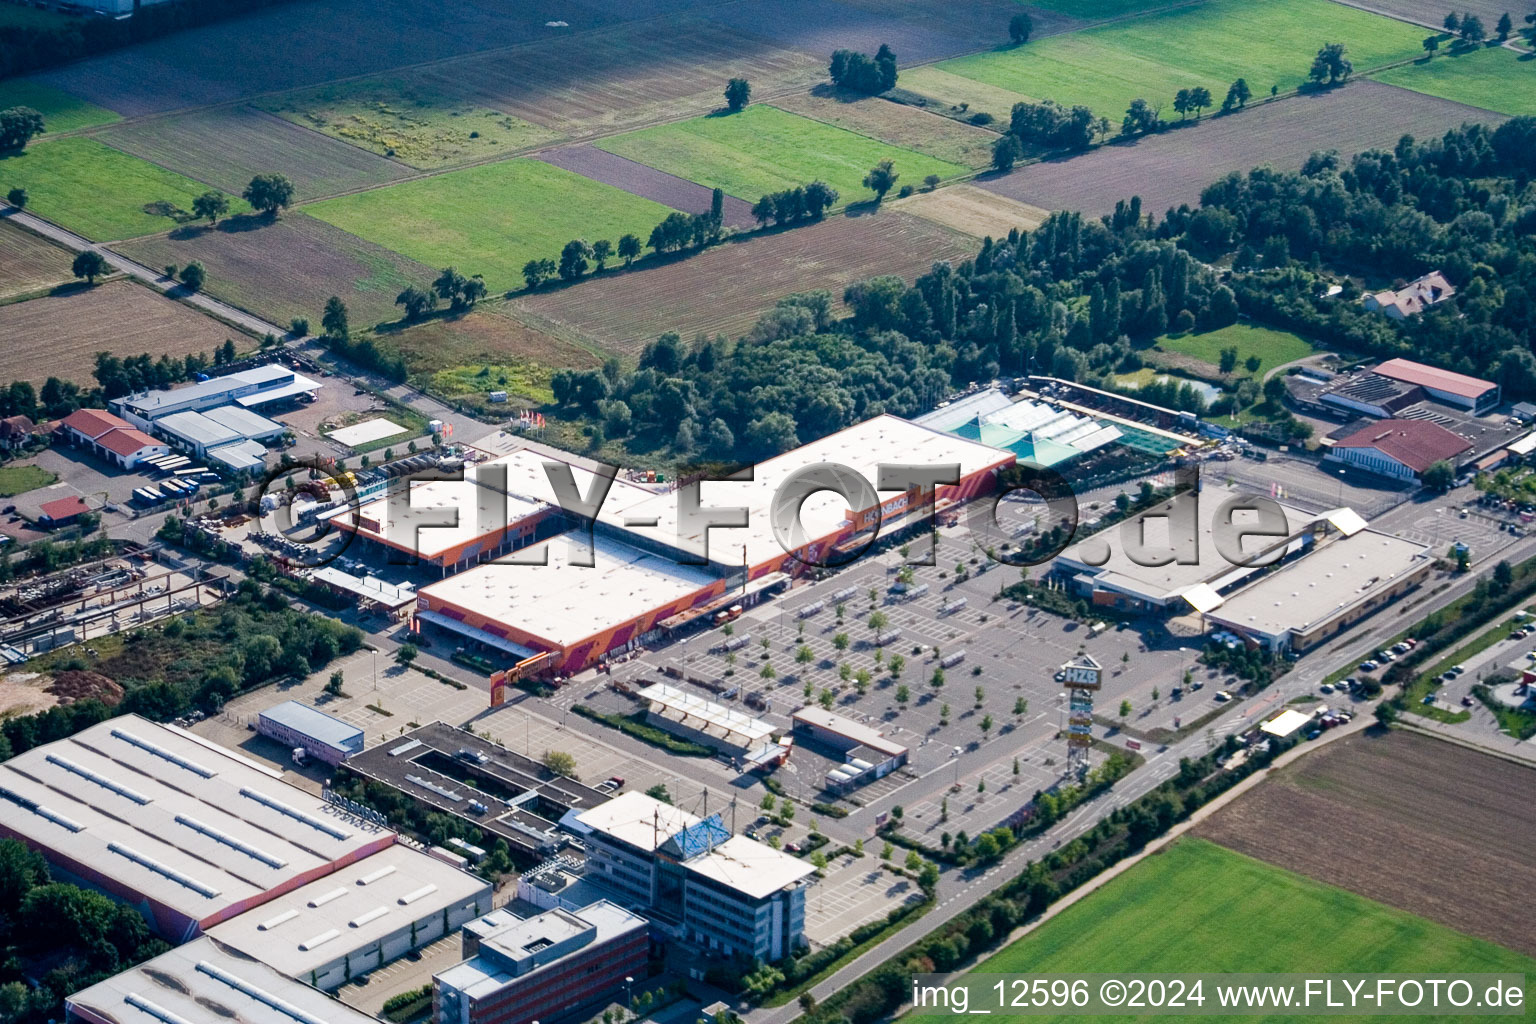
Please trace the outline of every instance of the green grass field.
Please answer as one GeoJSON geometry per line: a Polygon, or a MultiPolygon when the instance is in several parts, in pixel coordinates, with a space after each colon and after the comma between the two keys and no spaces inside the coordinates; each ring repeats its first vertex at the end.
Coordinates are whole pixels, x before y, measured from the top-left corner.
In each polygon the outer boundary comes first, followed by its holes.
{"type": "Polygon", "coordinates": [[[670,208],[540,161],[515,158],[328,200],[304,207],[305,213],[432,267],[455,266],[466,274],[482,273],[492,293],[523,286],[521,267],[532,258],[558,259],[562,247],[572,239],[615,241],[627,232],[646,240],[652,228],[669,214],[670,208]]]}
{"type": "Polygon", "coordinates": [[[62,132],[119,121],[120,117],[115,113],[84,101],[64,91],[27,79],[14,79],[0,82],[0,110],[16,106],[27,106],[43,114],[46,132],[62,132]]]}
{"type": "Polygon", "coordinates": [[[1034,0],[1032,5],[1086,20],[1099,20],[1135,14],[1145,10],[1169,6],[1181,0],[1034,0]]]}
{"type": "Polygon", "coordinates": [[[0,497],[10,497],[52,484],[58,479],[55,473],[36,465],[0,466],[0,497]]]}
{"type": "MultiPolygon", "coordinates": [[[[0,159],[0,189],[22,186],[29,192],[29,209],[96,241],[124,239],[168,230],[187,214],[195,197],[209,190],[207,186],[87,138],[74,137],[33,143],[22,154],[0,159]]],[[[240,198],[231,196],[231,215],[250,211],[240,198]]]]}
{"type": "Polygon", "coordinates": [[[1262,361],[1259,370],[1253,375],[1259,380],[1274,367],[1305,357],[1313,352],[1313,346],[1300,336],[1287,332],[1243,324],[1236,324],[1208,332],[1164,337],[1155,343],[1165,351],[1184,355],[1210,364],[1214,369],[1219,367],[1221,349],[1237,348],[1237,375],[1250,375],[1244,363],[1251,356],[1257,355],[1262,361]]]}
{"type": "MultiPolygon", "coordinates": [[[[1534,974],[1536,961],[1488,942],[1458,933],[1428,920],[1246,857],[1204,840],[1185,838],[1126,872],[1040,928],[977,966],[976,971],[1060,975],[1083,972],[1416,973],[1444,970],[1534,974]]],[[[1033,1016],[1006,1019],[1041,1023],[1085,1018],[1033,1016]]],[[[1282,1020],[1277,1017],[1222,1017],[1226,1020],[1282,1020]]],[[[1409,865],[1383,865],[1382,870],[1413,870],[1409,865]]],[[[1277,823],[1276,827],[1302,827],[1302,823],[1277,823]]],[[[1449,1016],[1414,1020],[1454,1020],[1449,1016]]]]}
{"type": "Polygon", "coordinates": [[[558,133],[499,111],[474,106],[421,85],[392,78],[377,78],[329,85],[259,102],[259,106],[288,120],[368,150],[425,169],[451,166],[476,159],[515,153],[559,138],[558,133]]]}
{"type": "Polygon", "coordinates": [[[873,197],[861,184],[864,174],[881,159],[891,159],[901,179],[897,183],[918,186],[928,173],[948,177],[969,172],[965,167],[892,146],[834,126],[763,105],[755,105],[734,116],[708,116],[633,132],[595,143],[601,149],[751,201],[772,192],[822,179],[839,191],[841,204],[873,197]]]}
{"type": "Polygon", "coordinates": [[[1345,42],[1357,72],[1420,54],[1423,29],[1326,0],[1210,0],[1206,3],[1169,9],[1093,29],[1039,39],[1020,47],[992,51],[942,62],[937,69],[1037,99],[1051,99],[1068,106],[1082,104],[1117,124],[1132,99],[1143,98],[1162,108],[1165,119],[1177,118],[1171,103],[1180,87],[1206,86],[1218,107],[1232,81],[1244,76],[1256,99],[1267,95],[1276,84],[1283,93],[1302,85],[1316,51],[1327,42],[1345,42]]]}
{"type": "Polygon", "coordinates": [[[1376,76],[1380,81],[1437,97],[1513,116],[1536,115],[1536,59],[1522,60],[1518,54],[1503,48],[1485,48],[1389,69],[1376,76]]]}

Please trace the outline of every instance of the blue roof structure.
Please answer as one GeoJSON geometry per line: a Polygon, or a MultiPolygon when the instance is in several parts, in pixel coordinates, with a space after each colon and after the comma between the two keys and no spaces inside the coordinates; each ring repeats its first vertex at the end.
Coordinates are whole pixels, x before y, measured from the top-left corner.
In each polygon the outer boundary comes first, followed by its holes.
{"type": "Polygon", "coordinates": [[[680,861],[686,861],[705,854],[731,838],[731,833],[725,827],[718,812],[679,831],[663,843],[659,851],[680,861]]]}
{"type": "Polygon", "coordinates": [[[320,743],[343,751],[354,752],[362,749],[364,744],[364,734],[363,730],[297,701],[290,700],[276,705],[260,713],[261,718],[293,730],[320,743]]]}

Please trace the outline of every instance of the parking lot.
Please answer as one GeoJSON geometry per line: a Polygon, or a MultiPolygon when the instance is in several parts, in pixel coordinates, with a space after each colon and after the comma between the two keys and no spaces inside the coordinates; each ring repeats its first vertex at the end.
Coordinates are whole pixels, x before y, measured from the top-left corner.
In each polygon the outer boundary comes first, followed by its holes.
{"type": "Polygon", "coordinates": [[[867,844],[864,856],[845,854],[829,861],[824,877],[815,880],[807,896],[805,935],[813,945],[829,944],[860,925],[884,917],[903,904],[920,902],[923,898],[920,888],[911,880],[881,867],[877,844],[867,844]]]}

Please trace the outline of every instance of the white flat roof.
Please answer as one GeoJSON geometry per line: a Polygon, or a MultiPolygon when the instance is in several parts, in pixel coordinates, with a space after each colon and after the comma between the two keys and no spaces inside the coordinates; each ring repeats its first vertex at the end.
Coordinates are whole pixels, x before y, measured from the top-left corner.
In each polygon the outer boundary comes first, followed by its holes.
{"type": "Polygon", "coordinates": [[[373,600],[391,608],[397,608],[414,602],[416,594],[414,586],[409,583],[391,583],[371,575],[355,576],[328,564],[314,570],[310,575],[316,580],[353,594],[358,597],[373,600]]]}
{"type": "Polygon", "coordinates": [[[1428,550],[1424,545],[1375,531],[1367,530],[1325,542],[1317,550],[1231,595],[1208,618],[1233,627],[1275,637],[1290,630],[1303,631],[1331,617],[1422,564],[1428,550]]]}
{"type": "Polygon", "coordinates": [[[588,830],[603,833],[643,850],[654,851],[673,835],[700,822],[699,818],[680,808],[664,803],[637,791],[630,791],[577,815],[575,820],[588,830]]]}
{"type": "Polygon", "coordinates": [[[489,893],[490,883],[417,850],[398,843],[209,929],[209,936],[258,958],[286,975],[300,978],[380,939],[448,908],[461,906],[489,893]]]}
{"type": "Polygon", "coordinates": [[[322,869],[393,833],[376,825],[343,818],[332,806],[282,781],[276,773],[185,732],[130,714],[100,723],[69,738],[32,749],[0,765],[0,825],[47,853],[55,852],[192,919],[203,920],[241,902],[251,900],[308,872],[322,869]]]}
{"type": "Polygon", "coordinates": [[[1262,732],[1282,738],[1290,735],[1311,720],[1309,715],[1303,713],[1293,709],[1287,709],[1260,726],[1262,732]]]}
{"type": "MultiPolygon", "coordinates": [[[[1230,573],[1241,575],[1250,570],[1228,563],[1218,551],[1213,539],[1213,526],[1217,513],[1228,496],[1208,491],[1200,496],[1198,529],[1199,559],[1195,564],[1180,564],[1177,560],[1161,566],[1144,566],[1129,558],[1121,543],[1121,529],[1135,520],[1125,520],[1095,533],[1062,551],[1058,558],[1099,580],[1103,585],[1132,593],[1147,600],[1157,602],[1170,600],[1182,592],[1230,573]],[[1085,562],[1085,550],[1108,547],[1109,558],[1096,567],[1085,562]]],[[[1170,522],[1164,515],[1144,519],[1144,543],[1155,550],[1168,545],[1170,522]]],[[[1286,516],[1289,533],[1294,534],[1320,517],[1283,503],[1278,503],[1286,516]]],[[[1255,537],[1246,542],[1246,551],[1255,553],[1276,542],[1279,538],[1255,537]]],[[[1237,525],[1256,522],[1255,516],[1240,513],[1233,518],[1237,525]]]]}
{"type": "Polygon", "coordinates": [[[816,869],[807,862],[744,836],[736,836],[710,849],[709,853],[685,861],[684,866],[688,871],[728,887],[753,899],[762,899],[814,873],[816,869]]]}
{"type": "Polygon", "coordinates": [[[376,1019],[244,955],[230,952],[206,935],[66,997],[70,1019],[114,1021],[120,1024],[202,1024],[214,1020],[228,1020],[248,1024],[377,1024],[376,1019]]]}
{"type": "MultiPolygon", "coordinates": [[[[872,488],[879,488],[879,464],[932,466],[959,464],[960,478],[1014,460],[1012,453],[967,440],[890,415],[880,415],[756,465],[751,482],[704,482],[700,489],[700,504],[705,507],[747,507],[747,527],[710,529],[707,547],[712,561],[733,566],[742,565],[744,549],[747,565],[755,567],[786,553],[773,532],[769,511],[777,489],[793,472],[818,463],[839,463],[860,473],[872,488]]],[[[679,527],[679,493],[668,493],[626,504],[611,495],[598,516],[604,523],[702,557],[706,549],[703,529],[679,527]],[[654,518],[655,526],[639,525],[654,518]]],[[[818,540],[836,532],[848,518],[848,502],[838,493],[824,491],[810,495],[800,511],[805,537],[818,540]]],[[[901,491],[877,491],[881,501],[889,501],[901,491]]]]}
{"type": "Polygon", "coordinates": [[[459,573],[423,588],[419,593],[431,602],[442,601],[516,628],[553,645],[567,647],[619,625],[646,612],[685,597],[713,584],[717,578],[699,568],[679,565],[666,558],[624,545],[599,534],[593,537],[593,566],[574,565],[570,562],[573,540],[560,536],[514,553],[511,558],[531,560],[547,552],[548,565],[511,564],[494,561],[459,573]]]}
{"type": "MultiPolygon", "coordinates": [[[[397,500],[394,510],[385,496],[363,504],[354,514],[338,520],[344,525],[357,525],[358,534],[411,550],[423,558],[432,558],[461,545],[492,535],[558,502],[544,463],[556,461],[526,448],[484,463],[465,465],[462,480],[422,481],[410,484],[408,507],[397,500]],[[505,498],[500,488],[479,482],[494,476],[493,466],[506,471],[505,498]],[[437,525],[453,521],[444,509],[458,510],[457,525],[437,525]]],[[[650,496],[650,492],[619,479],[614,479],[604,504],[631,503],[650,496]]],[[[570,463],[573,479],[582,496],[588,496],[595,473],[570,463]]]]}
{"type": "Polygon", "coordinates": [[[651,705],[651,711],[707,734],[743,747],[755,747],[770,738],[776,728],[770,723],[664,683],[657,683],[641,691],[637,696],[651,705]]]}
{"type": "Polygon", "coordinates": [[[792,720],[821,728],[841,736],[858,745],[866,746],[892,756],[899,756],[907,752],[907,747],[886,737],[878,730],[847,717],[814,705],[808,705],[793,713],[792,720]]]}

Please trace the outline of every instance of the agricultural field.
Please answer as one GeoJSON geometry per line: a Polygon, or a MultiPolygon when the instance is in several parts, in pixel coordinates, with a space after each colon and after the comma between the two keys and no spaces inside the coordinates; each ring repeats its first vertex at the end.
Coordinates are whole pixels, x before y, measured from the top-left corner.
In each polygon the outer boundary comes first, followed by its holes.
{"type": "Polygon", "coordinates": [[[1440,98],[1513,116],[1536,115],[1536,61],[1501,47],[1493,47],[1455,54],[1388,69],[1377,75],[1378,80],[1440,98]]]}
{"type": "MultiPolygon", "coordinates": [[[[205,185],[85,137],[71,137],[34,143],[22,153],[0,160],[0,186],[22,186],[29,192],[29,209],[93,240],[125,239],[163,231],[189,219],[193,199],[207,190],[205,185]]],[[[231,214],[250,212],[243,200],[231,196],[231,214]]]]}
{"type": "MultiPolygon", "coordinates": [[[[537,159],[683,212],[707,212],[713,203],[713,190],[702,185],[604,151],[585,143],[548,150],[537,155],[537,159]]],[[[724,196],[722,203],[722,223],[735,228],[754,228],[757,223],[751,212],[751,204],[731,196],[724,196]]]]}
{"type": "Polygon", "coordinates": [[[760,235],[626,273],[613,273],[569,289],[520,297],[510,305],[514,313],[530,325],[561,337],[583,338],[621,355],[636,356],[643,346],[669,330],[689,339],[700,333],[740,336],[783,295],[803,290],[826,289],[839,299],[846,284],[885,273],[910,279],[929,270],[935,260],[961,260],[975,254],[974,240],[932,223],[887,209],[873,215],[832,217],[817,224],[760,235]]]}
{"type": "Polygon", "coordinates": [[[1022,46],[968,56],[942,63],[939,69],[1037,99],[1051,99],[1068,106],[1082,104],[1117,124],[1132,99],[1144,98],[1173,120],[1172,100],[1181,87],[1206,86],[1218,106],[1231,82],[1244,76],[1256,97],[1268,95],[1273,85],[1285,93],[1303,84],[1313,56],[1324,42],[1344,42],[1357,72],[1421,55],[1422,29],[1326,0],[1209,0],[1203,3],[1171,8],[1071,34],[1049,37],[1022,46]]]}
{"type": "Polygon", "coordinates": [[[842,204],[873,198],[861,182],[868,169],[882,159],[892,159],[903,183],[917,185],[930,173],[946,178],[966,173],[967,168],[885,144],[865,136],[764,105],[754,105],[735,115],[698,118],[600,140],[597,147],[710,187],[722,187],[727,193],[750,202],[765,194],[822,179],[840,193],[842,204]]]}
{"type": "Polygon", "coordinates": [[[893,11],[890,4],[846,2],[842,0],[761,0],[757,2],[721,4],[709,11],[710,20],[781,46],[820,56],[824,72],[826,60],[835,49],[849,48],[873,54],[881,44],[889,44],[903,66],[949,57],[1007,41],[1007,21],[1015,6],[984,0],[976,5],[897,2],[893,11]]]}
{"type": "Polygon", "coordinates": [[[438,385],[440,393],[451,398],[481,394],[494,390],[507,390],[512,394],[547,401],[548,375],[553,368],[585,368],[599,366],[602,360],[593,352],[534,330],[495,307],[485,307],[460,317],[434,319],[409,327],[378,330],[374,339],[382,349],[402,355],[413,381],[422,386],[438,385]],[[475,379],[482,368],[489,366],[494,374],[505,373],[509,379],[507,384],[490,383],[475,379]]]}
{"type": "Polygon", "coordinates": [[[386,183],[410,173],[406,167],[326,138],[249,107],[222,107],[159,119],[131,123],[106,130],[94,137],[117,149],[176,170],[237,197],[254,175],[280,171],[293,182],[298,201],[354,188],[386,183]]]}
{"type": "MultiPolygon", "coordinates": [[[[1008,23],[1020,8],[1019,0],[976,0],[963,4],[936,3],[932,0],[842,0],[849,6],[876,12],[889,22],[934,33],[945,40],[958,40],[967,45],[967,52],[994,47],[1008,42],[1008,23]]],[[[1027,8],[1033,19],[1033,38],[1081,28],[1087,23],[1062,5],[1032,3],[1027,8]]],[[[899,54],[908,66],[916,59],[913,54],[899,54]]],[[[883,39],[878,39],[869,48],[872,53],[883,39]]],[[[1154,5],[1167,0],[1142,0],[1154,5]]]]}
{"type": "MultiPolygon", "coordinates": [[[[1209,972],[1419,973],[1435,970],[1531,973],[1536,963],[1529,957],[1363,897],[1259,861],[1198,838],[1185,838],[1142,862],[975,968],[981,972],[1063,975],[1085,972],[1146,973],[1209,972]]],[[[1376,870],[1419,877],[1445,867],[1444,862],[1403,858],[1401,845],[1374,862],[1376,870]]],[[[1316,835],[1313,818],[1287,818],[1265,822],[1268,831],[1311,843],[1316,835]]],[[[1002,1020],[1069,1021],[1074,1017],[1034,1016],[1002,1020]]],[[[1337,830],[1340,841],[1348,841],[1354,831],[1337,830]]],[[[1225,1020],[1273,1020],[1259,1015],[1225,1020]]]]}
{"type": "Polygon", "coordinates": [[[954,115],[990,114],[999,126],[1007,126],[1013,105],[1027,101],[1028,97],[944,70],[939,65],[927,65],[900,73],[897,88],[906,92],[917,102],[925,102],[944,109],[954,115]]]}
{"type": "Polygon", "coordinates": [[[568,138],[578,139],[661,121],[705,114],[723,106],[723,84],[732,76],[748,77],[758,98],[806,88],[826,77],[826,56],[788,51],[694,16],[681,15],[581,35],[579,59],[573,59],[572,41],[564,38],[415,69],[397,76],[404,88],[468,106],[503,111],[568,138]]]}
{"type": "Polygon", "coordinates": [[[1182,3],[1187,3],[1191,0],[1034,0],[1033,6],[1079,19],[1093,21],[1125,17],[1182,3]]]}
{"type": "Polygon", "coordinates": [[[647,16],[645,5],[572,3],[561,0],[527,0],[516,4],[444,3],[427,0],[297,0],[78,62],[32,77],[128,117],[197,107],[297,88],[546,39],[563,39],[596,27],[647,16]],[[568,23],[566,27],[548,26],[550,20],[568,23]]]}
{"type": "Polygon", "coordinates": [[[356,235],[433,267],[455,266],[467,274],[483,274],[492,293],[522,287],[521,267],[531,258],[557,259],[563,245],[575,238],[616,240],[627,232],[646,238],[653,227],[672,212],[666,207],[540,161],[521,158],[477,166],[305,206],[307,213],[356,235]]]}
{"type": "Polygon", "coordinates": [[[208,277],[206,292],[281,325],[300,315],[317,323],[328,296],[337,295],[347,304],[353,328],[365,328],[400,316],[394,298],[408,285],[428,286],[437,272],[301,213],[287,211],[275,222],[243,231],[240,224],[221,224],[216,230],[194,229],[143,239],[114,247],[120,252],[151,267],[182,266],[195,260],[204,264],[208,277]]]}
{"type": "MultiPolygon", "coordinates": [[[[84,101],[65,91],[42,83],[26,79],[11,79],[0,82],[0,110],[23,105],[43,114],[46,133],[60,133],[115,122],[120,117],[111,111],[84,101]]],[[[7,8],[15,8],[10,4],[5,4],[7,8]]]]}
{"type": "Polygon", "coordinates": [[[432,169],[521,152],[560,138],[557,133],[499,111],[465,102],[425,85],[388,76],[358,81],[343,82],[260,101],[262,108],[295,124],[417,168],[432,169]]]}
{"type": "Polygon", "coordinates": [[[71,253],[4,219],[0,219],[0,299],[17,295],[73,280],[71,253]]]}
{"type": "MultiPolygon", "coordinates": [[[[1336,0],[1343,3],[1375,11],[1406,21],[1438,28],[1442,28],[1444,16],[1450,8],[1440,10],[1441,5],[1427,4],[1422,0],[1336,0]]],[[[1453,7],[1459,12],[1469,12],[1479,16],[1491,35],[1502,13],[1509,12],[1517,28],[1522,27],[1523,13],[1531,13],[1523,0],[1464,0],[1453,7]]]]}
{"type": "Polygon", "coordinates": [[[224,325],[134,282],[121,280],[89,288],[83,287],[56,295],[0,306],[0,336],[12,340],[0,348],[0,380],[24,380],[40,386],[50,375],[75,381],[85,388],[94,384],[95,353],[108,350],[122,357],[141,354],[181,356],[191,353],[210,353],[236,332],[224,325]]]}
{"type": "Polygon", "coordinates": [[[1303,338],[1289,332],[1239,323],[1207,332],[1165,336],[1157,340],[1155,347],[1165,352],[1185,357],[1198,364],[1205,375],[1216,375],[1219,371],[1221,349],[1237,348],[1236,376],[1252,376],[1259,381],[1276,367],[1312,354],[1313,346],[1303,338]],[[1258,356],[1261,361],[1258,371],[1250,373],[1244,364],[1251,356],[1258,356]]]}
{"type": "Polygon", "coordinates": [[[1226,173],[1243,172],[1265,164],[1284,170],[1296,170],[1315,149],[1332,147],[1346,158],[1370,148],[1392,148],[1409,125],[1415,138],[1432,138],[1467,121],[1500,122],[1502,116],[1371,81],[1358,81],[1343,89],[1253,106],[1241,114],[1210,119],[1205,124],[1163,133],[1128,144],[1112,144],[1069,159],[1050,160],[1022,167],[1007,175],[977,183],[980,188],[1046,209],[1079,210],[1092,217],[1111,212],[1116,201],[1140,194],[1144,210],[1157,215],[1181,203],[1196,204],[1204,187],[1226,173]]]}
{"type": "Polygon", "coordinates": [[[1536,956],[1536,939],[1522,897],[1536,881],[1530,850],[1536,839],[1536,811],[1527,797],[1536,781],[1536,770],[1441,740],[1396,730],[1385,735],[1357,734],[1291,764],[1199,825],[1198,834],[1242,853],[1333,884],[1469,934],[1536,956]],[[1316,827],[1294,828],[1299,821],[1316,827]]]}
{"type": "Polygon", "coordinates": [[[990,167],[992,147],[999,137],[996,132],[972,126],[910,106],[878,98],[839,93],[828,85],[809,92],[775,99],[772,105],[782,110],[814,119],[900,148],[913,150],[948,162],[978,169],[990,167]]]}
{"type": "Polygon", "coordinates": [[[890,203],[892,208],[968,234],[979,240],[987,237],[1004,238],[1014,229],[1024,232],[1035,229],[1050,215],[1047,211],[1021,203],[967,184],[960,184],[896,200],[890,203]]]}

